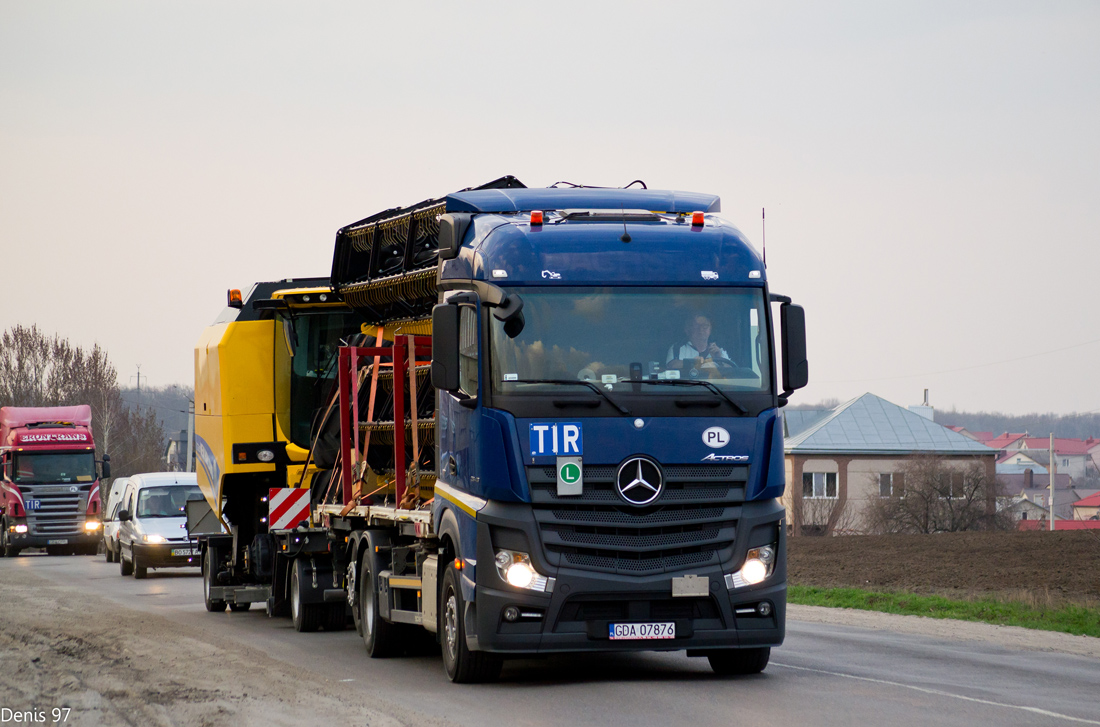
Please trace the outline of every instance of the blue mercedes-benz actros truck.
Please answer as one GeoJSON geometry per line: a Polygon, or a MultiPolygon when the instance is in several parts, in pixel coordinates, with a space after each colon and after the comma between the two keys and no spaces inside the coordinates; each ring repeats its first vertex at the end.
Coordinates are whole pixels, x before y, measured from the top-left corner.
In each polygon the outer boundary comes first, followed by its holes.
{"type": "Polygon", "coordinates": [[[738,229],[718,216],[718,196],[637,188],[527,188],[508,176],[488,185],[371,216],[338,231],[331,288],[362,320],[361,330],[333,355],[338,392],[314,414],[312,460],[313,523],[274,548],[278,556],[309,558],[309,566],[291,568],[296,612],[344,599],[372,657],[399,654],[430,631],[441,646],[447,674],[457,682],[493,680],[506,657],[568,652],[678,650],[707,658],[723,674],[759,673],[784,637],[786,586],[783,435],[779,411],[791,393],[807,383],[804,313],[786,297],[770,292],[763,259],[738,229]]]}

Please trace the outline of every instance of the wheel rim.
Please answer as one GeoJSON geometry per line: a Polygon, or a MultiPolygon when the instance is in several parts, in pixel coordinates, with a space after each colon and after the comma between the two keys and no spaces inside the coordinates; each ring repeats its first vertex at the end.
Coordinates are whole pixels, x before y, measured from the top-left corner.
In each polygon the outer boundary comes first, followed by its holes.
{"type": "Polygon", "coordinates": [[[448,654],[453,662],[456,658],[457,654],[458,637],[457,618],[457,600],[454,590],[448,590],[445,611],[445,635],[448,654]]]}
{"type": "Polygon", "coordinates": [[[373,595],[373,580],[371,574],[364,563],[362,578],[362,595],[360,607],[362,611],[362,619],[364,638],[370,640],[373,633],[373,622],[375,615],[375,607],[373,595]]]}
{"type": "Polygon", "coordinates": [[[204,592],[204,599],[209,603],[211,599],[210,599],[212,570],[210,566],[210,562],[211,558],[209,549],[207,552],[207,556],[204,560],[204,576],[203,580],[204,592]]]}
{"type": "Polygon", "coordinates": [[[296,624],[299,620],[299,584],[298,579],[297,570],[296,567],[292,578],[291,589],[291,611],[292,619],[296,624]]]}

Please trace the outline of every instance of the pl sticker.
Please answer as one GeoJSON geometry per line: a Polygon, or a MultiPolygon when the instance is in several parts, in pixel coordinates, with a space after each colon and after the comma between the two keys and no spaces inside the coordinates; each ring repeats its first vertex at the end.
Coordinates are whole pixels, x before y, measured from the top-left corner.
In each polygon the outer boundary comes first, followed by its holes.
{"type": "Polygon", "coordinates": [[[530,423],[530,446],[531,456],[581,456],[583,452],[582,429],[581,423],[530,423]]]}

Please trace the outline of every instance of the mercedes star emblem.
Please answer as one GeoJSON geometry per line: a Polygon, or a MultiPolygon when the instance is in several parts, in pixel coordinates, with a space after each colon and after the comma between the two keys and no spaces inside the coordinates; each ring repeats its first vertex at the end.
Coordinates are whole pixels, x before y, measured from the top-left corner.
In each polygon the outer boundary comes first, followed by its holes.
{"type": "Polygon", "coordinates": [[[651,503],[658,498],[662,490],[663,482],[661,472],[656,463],[649,459],[640,457],[635,457],[627,460],[619,468],[616,480],[616,488],[621,498],[631,505],[643,506],[651,503]]]}

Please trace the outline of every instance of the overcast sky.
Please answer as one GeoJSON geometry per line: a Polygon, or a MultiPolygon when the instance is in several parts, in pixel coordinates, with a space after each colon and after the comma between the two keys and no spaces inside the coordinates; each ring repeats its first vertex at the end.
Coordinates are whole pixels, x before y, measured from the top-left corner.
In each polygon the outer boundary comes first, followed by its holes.
{"type": "Polygon", "coordinates": [[[226,289],[289,276],[328,275],[336,229],[366,215],[514,173],[530,187],[562,181],[617,186],[641,177],[649,186],[721,194],[724,214],[760,246],[760,208],[767,208],[767,254],[772,290],[793,296],[807,311],[812,382],[793,402],[851,398],[870,391],[901,405],[917,404],[928,387],[935,407],[1015,413],[1100,411],[1100,2],[550,3],[53,2],[0,0],[0,330],[19,323],[107,349],[125,385],[140,367],[150,384],[193,383],[193,345],[224,304],[226,289]]]}

